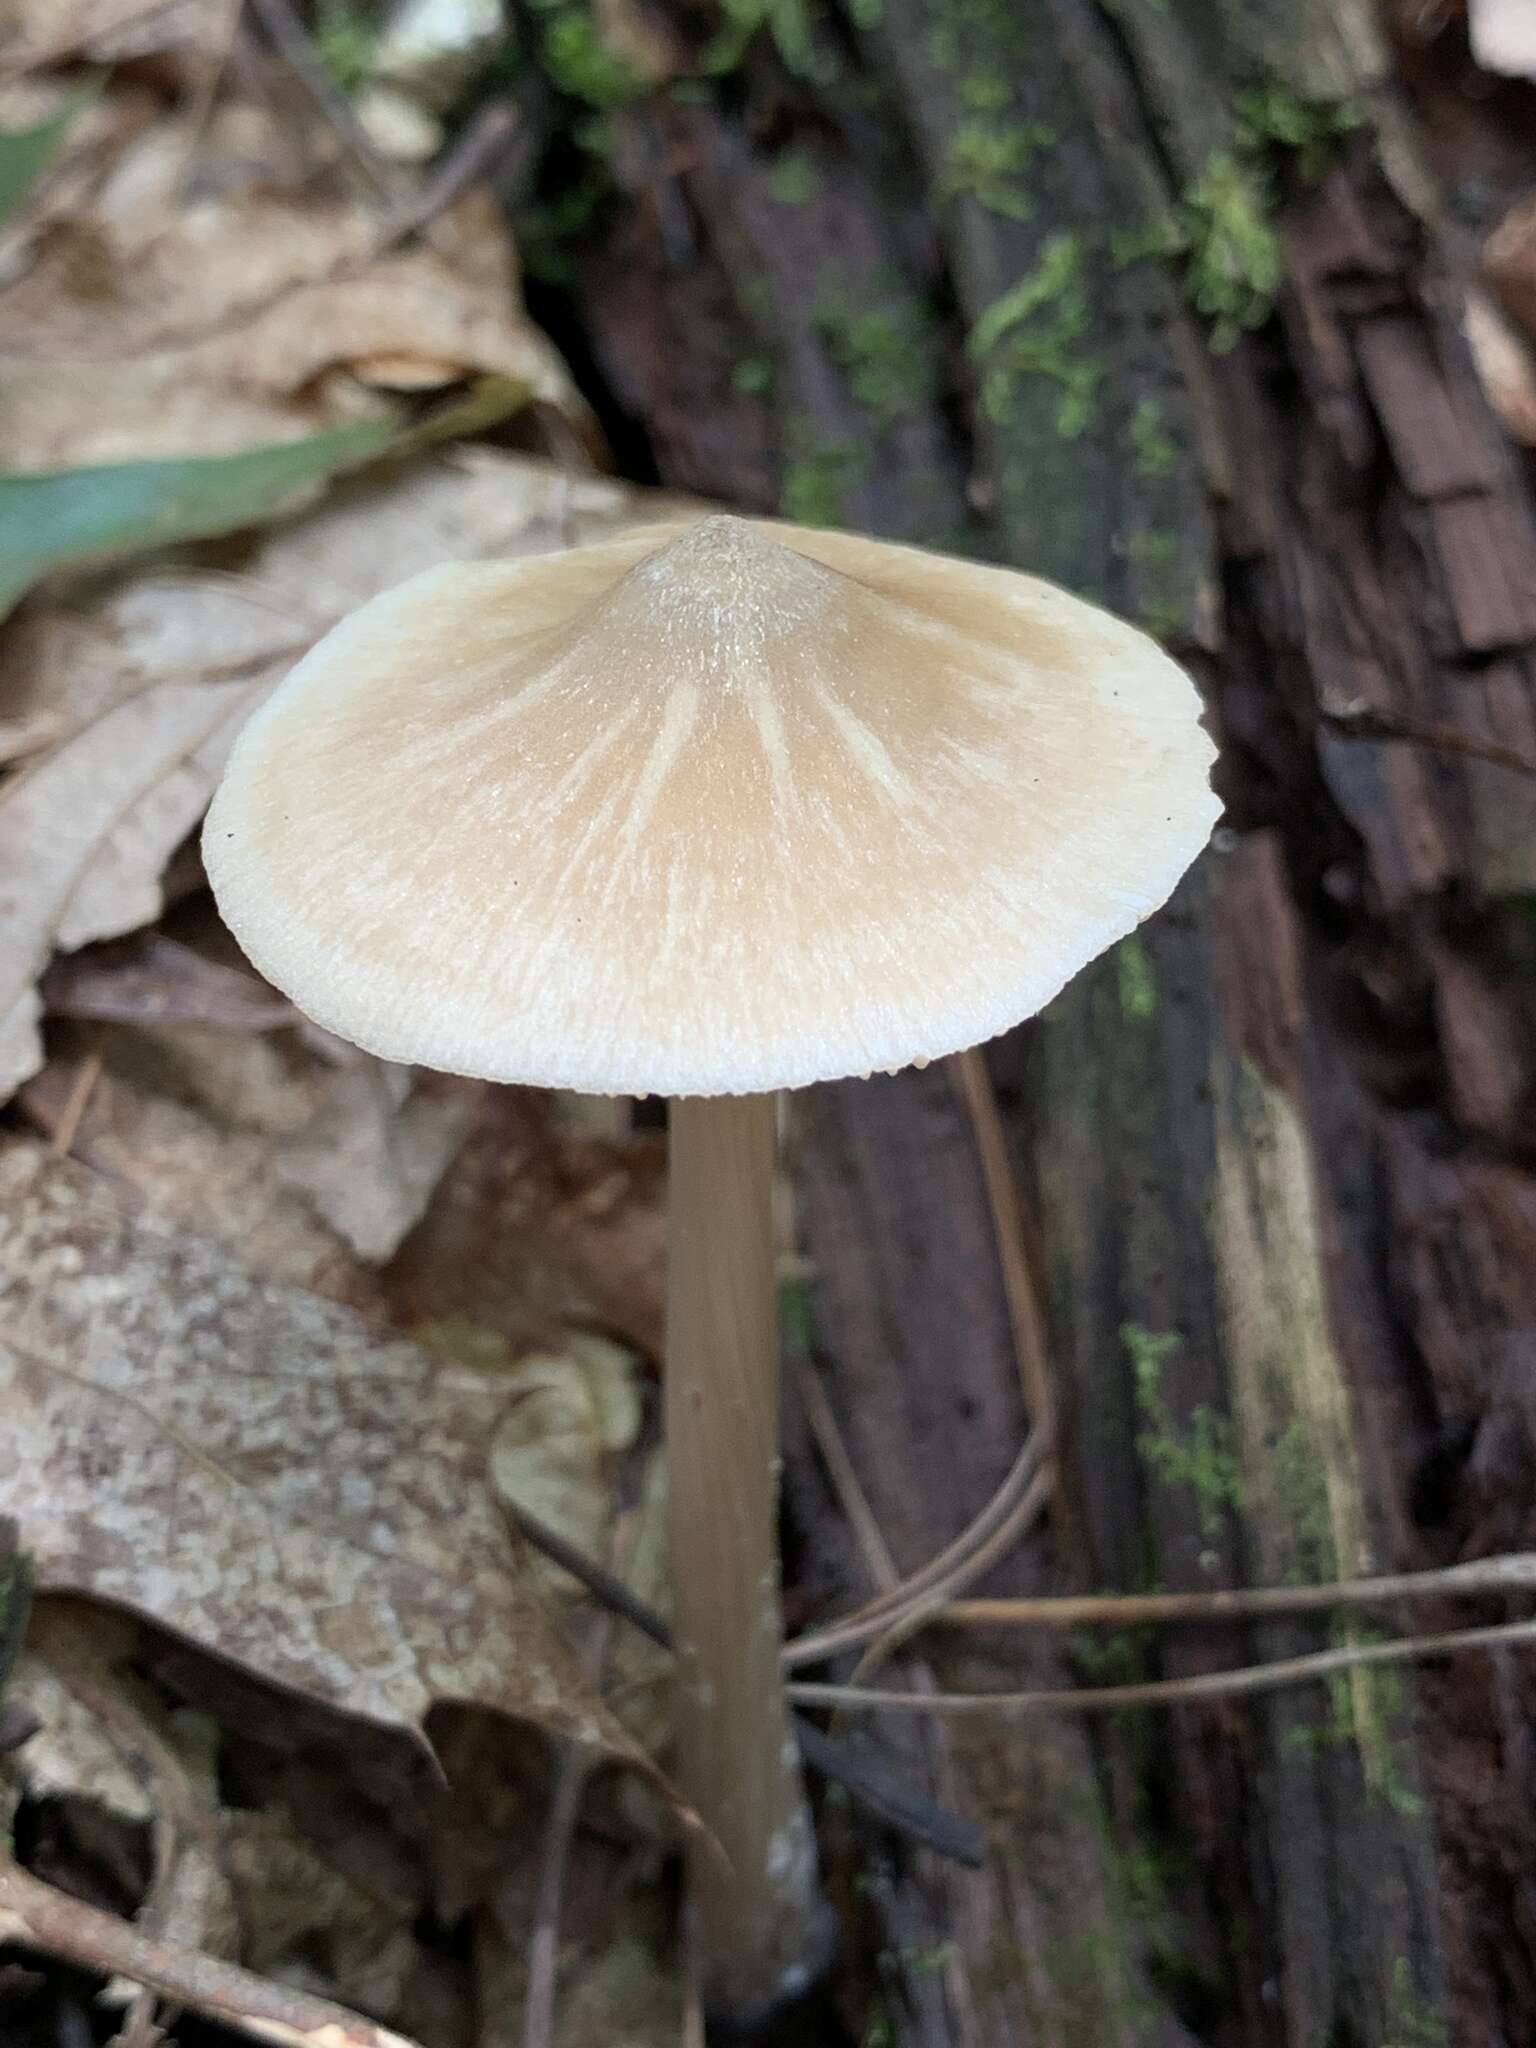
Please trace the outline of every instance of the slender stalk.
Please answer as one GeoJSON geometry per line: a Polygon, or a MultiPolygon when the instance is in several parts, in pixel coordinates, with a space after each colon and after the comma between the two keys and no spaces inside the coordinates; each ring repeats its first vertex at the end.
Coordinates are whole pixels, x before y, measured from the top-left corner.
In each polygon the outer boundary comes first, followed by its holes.
{"type": "Polygon", "coordinates": [[[665,1423],[669,1464],[669,1533],[679,1654],[678,1771],[680,1786],[723,1850],[727,1866],[697,1850],[692,1884],[705,1997],[712,2010],[748,2020],[806,1983],[825,1941],[812,1834],[780,1672],[781,1630],[776,1524],[778,1465],[778,1341],[771,1204],[775,1133],[772,1096],[676,1099],[671,1106],[665,1423]]]}

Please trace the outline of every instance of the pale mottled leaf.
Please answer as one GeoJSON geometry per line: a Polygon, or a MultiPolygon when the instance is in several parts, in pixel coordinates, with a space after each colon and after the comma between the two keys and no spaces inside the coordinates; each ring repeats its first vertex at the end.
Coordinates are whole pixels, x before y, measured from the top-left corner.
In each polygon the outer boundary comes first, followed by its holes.
{"type": "Polygon", "coordinates": [[[434,1701],[468,1701],[495,1708],[627,1762],[637,1757],[517,1581],[514,1552],[488,1488],[484,1460],[506,1396],[493,1380],[434,1364],[414,1345],[381,1337],[351,1313],[299,1290],[258,1282],[222,1247],[148,1226],[120,1209],[84,1170],[19,1142],[0,1155],[0,1502],[16,1516],[42,1590],[87,1593],[144,1615],[270,1681],[385,1726],[417,1731],[434,1701]]]}

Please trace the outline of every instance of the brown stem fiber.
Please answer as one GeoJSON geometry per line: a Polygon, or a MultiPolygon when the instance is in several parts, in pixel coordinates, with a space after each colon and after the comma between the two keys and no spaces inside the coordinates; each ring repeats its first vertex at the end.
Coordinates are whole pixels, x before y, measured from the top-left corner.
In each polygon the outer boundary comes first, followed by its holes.
{"type": "Polygon", "coordinates": [[[682,1792],[705,1821],[725,1859],[696,1849],[692,1879],[706,2000],[738,2021],[767,2010],[808,1980],[825,1942],[813,1837],[780,1673],[781,1625],[776,1528],[778,1461],[778,1342],[771,1201],[775,1140],[774,1100],[761,1096],[677,1099],[671,1106],[665,1421],[669,1462],[669,1532],[679,1658],[677,1774],[682,1792]]]}

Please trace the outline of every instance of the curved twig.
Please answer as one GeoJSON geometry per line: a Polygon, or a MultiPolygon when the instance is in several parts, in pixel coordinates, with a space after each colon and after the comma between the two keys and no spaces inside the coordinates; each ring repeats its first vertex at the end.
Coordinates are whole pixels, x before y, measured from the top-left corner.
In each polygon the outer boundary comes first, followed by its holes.
{"type": "Polygon", "coordinates": [[[1091,1688],[974,1694],[926,1694],[801,1682],[789,1685],[789,1698],[801,1705],[872,1709],[960,1716],[983,1713],[1085,1712],[1183,1704],[1198,1700],[1249,1695],[1322,1679],[1351,1667],[1400,1663],[1477,1649],[1536,1641],[1536,1619],[1383,1643],[1348,1646],[1223,1672],[1203,1673],[1184,1678],[1091,1688]]]}

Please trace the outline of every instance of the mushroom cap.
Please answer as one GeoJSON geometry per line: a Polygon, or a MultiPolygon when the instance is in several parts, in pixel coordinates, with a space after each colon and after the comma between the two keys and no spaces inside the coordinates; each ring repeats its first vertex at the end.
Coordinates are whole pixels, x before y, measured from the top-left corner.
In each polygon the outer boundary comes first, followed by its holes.
{"type": "Polygon", "coordinates": [[[977,1043],[1039,1010],[1079,968],[1164,902],[1219,812],[1207,779],[1213,756],[1192,684],[1149,638],[1037,578],[863,538],[715,516],[540,558],[435,567],[367,604],[324,637],[252,718],[236,745],[204,830],[205,861],[222,913],[256,966],[318,1023],[382,1057],[475,1076],[605,1093],[730,1094],[900,1067],[977,1043]]]}

